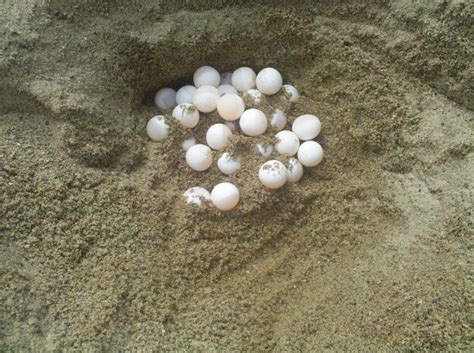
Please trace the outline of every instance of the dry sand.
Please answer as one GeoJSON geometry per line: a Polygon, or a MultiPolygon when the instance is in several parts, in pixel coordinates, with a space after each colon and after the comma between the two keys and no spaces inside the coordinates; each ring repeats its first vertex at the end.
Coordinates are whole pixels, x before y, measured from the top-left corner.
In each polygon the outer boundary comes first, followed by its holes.
{"type": "MultiPolygon", "coordinates": [[[[255,351],[466,351],[472,348],[472,255],[474,59],[473,1],[420,2],[402,1],[333,5],[328,2],[260,2],[242,1],[226,7],[223,1],[197,1],[185,8],[171,2],[5,0],[0,7],[0,235],[0,349],[4,351],[41,350],[109,351],[114,350],[201,351],[206,352],[255,351]],[[287,82],[295,83],[304,97],[295,111],[320,115],[324,129],[319,140],[326,150],[324,163],[306,173],[301,183],[276,192],[265,191],[256,181],[257,156],[249,157],[247,166],[235,177],[223,178],[215,166],[207,173],[189,172],[178,143],[186,136],[175,127],[173,137],[162,144],[150,142],[145,133],[146,119],[160,112],[150,104],[153,93],[160,87],[183,85],[197,67],[208,63],[223,72],[246,64],[256,69],[271,65],[281,70],[287,82]],[[233,212],[224,214],[210,208],[186,208],[180,195],[188,187],[198,184],[209,188],[225,178],[241,186],[242,201],[233,212]]],[[[233,151],[251,156],[248,140],[234,140],[233,151]]]]}

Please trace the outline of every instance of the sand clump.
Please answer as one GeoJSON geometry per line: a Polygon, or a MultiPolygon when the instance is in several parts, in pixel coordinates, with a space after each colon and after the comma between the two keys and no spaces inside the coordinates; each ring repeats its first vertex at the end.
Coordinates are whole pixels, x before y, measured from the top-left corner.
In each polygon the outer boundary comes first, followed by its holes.
{"type": "MultiPolygon", "coordinates": [[[[151,347],[165,351],[399,351],[468,350],[470,343],[470,311],[469,248],[472,241],[472,129],[474,98],[471,63],[473,55],[472,4],[466,1],[414,5],[401,0],[382,6],[359,4],[325,5],[307,1],[298,5],[244,2],[237,6],[199,1],[185,8],[172,3],[107,1],[98,3],[7,1],[0,13],[2,55],[0,59],[0,163],[1,307],[0,346],[3,350],[137,350],[151,347]],[[248,156],[241,172],[225,180],[255,180],[241,187],[242,200],[234,212],[224,214],[212,208],[186,207],[180,194],[197,183],[208,189],[223,179],[215,165],[206,173],[188,171],[181,146],[185,131],[172,124],[169,138],[159,145],[148,140],[145,131],[146,121],[159,112],[152,106],[153,94],[161,87],[182,87],[197,67],[208,64],[223,72],[245,65],[259,69],[270,65],[282,71],[284,81],[296,85],[302,96],[290,118],[309,112],[319,117],[324,128],[318,138],[326,153],[320,168],[307,169],[301,182],[273,192],[260,187],[256,172],[262,161],[246,137],[232,139],[231,152],[248,156]]],[[[197,127],[196,138],[219,118],[213,113],[197,127]]]]}

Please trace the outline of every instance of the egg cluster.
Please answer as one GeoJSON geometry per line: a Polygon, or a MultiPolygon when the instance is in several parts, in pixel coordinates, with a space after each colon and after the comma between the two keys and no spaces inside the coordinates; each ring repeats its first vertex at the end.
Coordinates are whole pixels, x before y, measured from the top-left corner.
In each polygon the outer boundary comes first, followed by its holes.
{"type": "MultiPolygon", "coordinates": [[[[172,110],[172,116],[184,128],[192,129],[198,125],[202,114],[216,111],[223,121],[209,127],[205,137],[207,145],[197,143],[195,138],[185,139],[182,144],[187,165],[195,171],[204,171],[211,167],[213,160],[212,150],[223,152],[217,161],[217,167],[225,176],[237,173],[241,166],[241,161],[225,150],[230,140],[237,130],[237,126],[245,136],[256,137],[266,133],[269,129],[276,132],[274,145],[256,144],[256,151],[268,159],[274,153],[289,157],[287,165],[275,159],[264,162],[258,172],[259,181],[268,189],[278,189],[288,182],[293,183],[298,182],[303,175],[303,167],[315,167],[323,160],[323,150],[319,143],[312,140],[320,134],[321,126],[320,120],[312,114],[301,115],[292,121],[291,130],[285,130],[288,124],[285,112],[280,109],[274,109],[269,117],[259,107],[266,96],[271,96],[281,92],[290,104],[295,104],[299,98],[298,90],[293,85],[283,85],[282,75],[275,68],[264,68],[257,74],[250,67],[240,67],[232,73],[228,72],[221,74],[215,69],[209,66],[203,66],[195,71],[193,78],[194,85],[187,85],[176,91],[171,88],[161,88],[154,97],[155,105],[164,110],[172,110]]],[[[224,182],[215,185],[210,194],[206,189],[197,186],[187,190],[183,195],[188,203],[200,205],[204,202],[211,202],[218,210],[229,211],[238,204],[240,197],[239,189],[232,183],[224,182]]],[[[167,139],[170,127],[167,121],[168,117],[161,115],[149,119],[146,130],[150,138],[155,141],[167,139]]]]}

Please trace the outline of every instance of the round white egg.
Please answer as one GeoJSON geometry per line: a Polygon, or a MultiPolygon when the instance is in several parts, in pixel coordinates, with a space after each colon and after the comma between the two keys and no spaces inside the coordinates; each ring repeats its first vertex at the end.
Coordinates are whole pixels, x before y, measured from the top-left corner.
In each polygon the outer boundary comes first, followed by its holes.
{"type": "Polygon", "coordinates": [[[299,140],[296,134],[288,130],[284,130],[277,133],[276,137],[279,141],[275,144],[275,148],[278,153],[286,155],[291,156],[295,155],[298,151],[299,145],[300,145],[299,140]]]}
{"type": "Polygon", "coordinates": [[[265,114],[261,111],[257,109],[252,108],[245,111],[241,116],[239,123],[240,127],[242,131],[245,135],[254,137],[262,134],[266,131],[268,123],[265,114]]]}
{"type": "Polygon", "coordinates": [[[220,85],[232,85],[232,72],[225,72],[221,74],[220,85]]]}
{"type": "Polygon", "coordinates": [[[218,100],[217,106],[217,110],[219,114],[224,120],[229,121],[233,121],[239,119],[245,109],[245,105],[242,98],[236,94],[226,94],[218,100]]]}
{"type": "Polygon", "coordinates": [[[276,69],[272,68],[263,68],[258,74],[256,78],[256,86],[258,90],[264,94],[268,95],[272,95],[277,93],[281,89],[283,80],[281,75],[276,69]]]}
{"type": "Polygon", "coordinates": [[[196,138],[195,140],[194,136],[183,141],[182,146],[182,147],[185,152],[189,150],[188,149],[196,144],[196,138]]]}
{"type": "Polygon", "coordinates": [[[233,174],[239,170],[241,165],[239,160],[232,158],[230,154],[226,152],[219,158],[217,162],[218,168],[221,172],[227,175],[229,175],[233,174]]]}
{"type": "Polygon", "coordinates": [[[304,167],[314,167],[321,163],[323,159],[323,150],[320,144],[314,141],[307,141],[302,143],[298,151],[298,159],[304,167]]]}
{"type": "Polygon", "coordinates": [[[290,158],[288,162],[288,169],[287,167],[288,173],[288,182],[295,183],[299,181],[302,177],[304,172],[302,164],[295,158],[290,158]]]}
{"type": "Polygon", "coordinates": [[[200,116],[198,111],[196,107],[192,104],[188,103],[181,103],[175,107],[172,114],[175,119],[180,122],[181,125],[188,128],[194,128],[198,124],[200,116]]]}
{"type": "Polygon", "coordinates": [[[255,88],[256,82],[256,75],[253,69],[246,67],[242,67],[235,70],[232,75],[231,80],[232,84],[238,91],[242,92],[250,89],[255,88]]]}
{"type": "Polygon", "coordinates": [[[156,106],[162,109],[169,109],[173,108],[176,104],[176,92],[174,89],[170,88],[162,88],[155,94],[154,98],[154,102],[156,106]]]}
{"type": "Polygon", "coordinates": [[[285,114],[282,110],[278,109],[275,109],[272,114],[271,116],[270,123],[273,130],[278,131],[283,130],[285,127],[287,123],[287,119],[285,114]]]}
{"type": "Polygon", "coordinates": [[[249,89],[243,93],[243,99],[247,107],[251,107],[256,108],[260,106],[262,102],[263,98],[263,96],[261,92],[256,89],[249,89]]]}
{"type": "Polygon", "coordinates": [[[223,123],[233,132],[237,131],[236,130],[236,126],[235,122],[227,121],[223,123]]]}
{"type": "Polygon", "coordinates": [[[219,85],[221,78],[220,74],[217,70],[210,66],[202,66],[196,70],[193,76],[194,85],[198,88],[202,86],[206,86],[207,85],[215,87],[219,85]]]}
{"type": "Polygon", "coordinates": [[[217,88],[220,95],[221,96],[225,95],[226,94],[238,94],[238,92],[232,85],[224,84],[222,85],[221,85],[217,88]]]}
{"type": "Polygon", "coordinates": [[[186,161],[189,166],[193,169],[197,171],[202,171],[206,170],[211,166],[212,162],[212,154],[211,150],[208,146],[201,144],[196,144],[188,149],[186,153],[186,161]]]}
{"type": "Polygon", "coordinates": [[[273,152],[273,147],[271,144],[261,143],[257,143],[256,145],[256,149],[258,153],[262,156],[266,158],[270,157],[273,152]]]}
{"type": "Polygon", "coordinates": [[[295,103],[298,101],[299,97],[300,96],[298,91],[294,86],[290,85],[283,85],[282,88],[284,95],[290,102],[295,103]]]}
{"type": "Polygon", "coordinates": [[[240,194],[238,188],[234,184],[226,182],[222,182],[224,183],[217,184],[213,189],[211,193],[211,200],[216,208],[222,211],[228,211],[234,208],[238,203],[240,198],[240,194]]]}
{"type": "Polygon", "coordinates": [[[146,128],[148,136],[154,141],[160,141],[166,139],[168,136],[169,125],[166,122],[166,120],[164,116],[160,115],[161,116],[156,116],[151,118],[148,122],[146,128]]]}
{"type": "Polygon", "coordinates": [[[276,160],[271,160],[264,163],[261,167],[259,171],[259,179],[262,184],[266,187],[272,189],[277,189],[283,186],[287,182],[288,174],[286,167],[280,162],[276,160]]]}
{"type": "Polygon", "coordinates": [[[212,149],[217,150],[221,150],[227,146],[228,140],[232,134],[230,128],[223,124],[219,123],[211,126],[208,130],[206,134],[206,139],[207,143],[212,149]]]}
{"type": "Polygon", "coordinates": [[[292,127],[293,132],[298,136],[298,138],[304,141],[311,140],[319,135],[321,128],[321,124],[319,118],[313,115],[309,114],[304,115],[300,116],[293,122],[292,127]]]}
{"type": "Polygon", "coordinates": [[[198,206],[201,206],[203,202],[210,202],[211,200],[211,196],[209,192],[204,188],[200,187],[193,187],[186,190],[183,194],[184,198],[185,198],[187,203],[190,204],[194,204],[198,206]]]}
{"type": "Polygon", "coordinates": [[[191,85],[187,85],[182,87],[176,92],[176,102],[177,104],[186,103],[192,103],[193,101],[193,96],[196,90],[196,87],[191,85]]]}
{"type": "Polygon", "coordinates": [[[209,113],[215,110],[217,106],[217,103],[220,97],[218,90],[212,86],[207,85],[198,87],[193,97],[193,104],[197,107],[200,112],[209,113]]]}

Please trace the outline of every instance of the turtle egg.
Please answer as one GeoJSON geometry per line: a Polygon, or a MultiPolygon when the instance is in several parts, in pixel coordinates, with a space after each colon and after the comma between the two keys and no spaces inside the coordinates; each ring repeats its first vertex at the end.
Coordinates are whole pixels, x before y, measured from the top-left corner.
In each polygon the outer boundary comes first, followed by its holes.
{"type": "Polygon", "coordinates": [[[207,85],[217,87],[219,84],[221,79],[220,75],[218,71],[212,67],[208,66],[202,66],[196,70],[193,77],[194,85],[198,88],[207,85]]]}
{"type": "Polygon", "coordinates": [[[256,149],[259,154],[266,158],[270,157],[273,151],[273,147],[271,144],[259,143],[256,145],[256,149]]]}
{"type": "Polygon", "coordinates": [[[222,182],[224,183],[217,184],[213,189],[211,193],[211,200],[216,208],[222,211],[228,211],[234,208],[238,203],[240,198],[240,194],[238,188],[234,184],[226,182],[222,182]]]}
{"type": "Polygon", "coordinates": [[[200,116],[199,112],[193,104],[187,103],[181,103],[175,107],[172,114],[174,118],[180,122],[182,126],[189,128],[194,128],[198,124],[200,116]]]}
{"type": "Polygon", "coordinates": [[[220,85],[232,85],[232,72],[225,72],[220,75],[220,85]]]}
{"type": "Polygon", "coordinates": [[[288,177],[288,173],[286,167],[280,162],[276,160],[271,160],[264,163],[261,167],[259,171],[259,178],[262,184],[266,187],[272,189],[277,189],[283,186],[286,182],[288,177]]]}
{"type": "Polygon", "coordinates": [[[192,103],[193,101],[193,96],[196,90],[196,87],[191,85],[187,85],[182,87],[177,91],[176,96],[176,102],[177,104],[186,103],[192,103]]]}
{"type": "Polygon", "coordinates": [[[230,128],[223,124],[219,123],[211,126],[208,130],[206,134],[206,139],[207,143],[212,149],[217,150],[221,150],[226,147],[229,138],[232,134],[230,128]]]}
{"type": "Polygon", "coordinates": [[[148,136],[154,141],[160,141],[166,139],[168,135],[169,126],[166,122],[166,120],[164,116],[160,115],[161,116],[156,116],[151,118],[148,122],[146,128],[148,136]]]}
{"type": "Polygon", "coordinates": [[[207,170],[211,166],[212,162],[212,154],[211,150],[208,146],[201,144],[196,144],[188,149],[186,153],[186,161],[189,166],[193,169],[197,171],[202,171],[207,170]]]}
{"type": "Polygon", "coordinates": [[[275,144],[275,148],[278,153],[287,155],[292,156],[296,154],[300,145],[298,137],[295,133],[287,130],[283,130],[276,134],[276,137],[279,141],[275,144]]]}
{"type": "Polygon", "coordinates": [[[154,97],[154,101],[155,105],[162,109],[169,109],[173,108],[176,104],[176,92],[174,89],[170,88],[162,88],[156,93],[154,97]]]}
{"type": "Polygon", "coordinates": [[[256,85],[258,90],[264,94],[268,95],[272,95],[278,92],[282,86],[282,82],[283,82],[281,74],[277,70],[273,68],[263,68],[258,74],[256,78],[256,85]]]}
{"type": "Polygon", "coordinates": [[[272,114],[270,122],[271,125],[274,130],[279,131],[284,129],[287,123],[287,119],[285,114],[282,110],[278,109],[275,109],[272,114]]]}
{"type": "Polygon", "coordinates": [[[194,136],[183,141],[182,146],[183,150],[186,152],[188,149],[196,144],[196,138],[195,140],[194,136]]]}
{"type": "Polygon", "coordinates": [[[210,202],[211,200],[211,196],[209,192],[205,189],[201,187],[193,187],[186,190],[183,194],[184,198],[185,198],[187,203],[190,204],[194,204],[198,206],[201,206],[203,201],[206,202],[210,202]]]}
{"type": "Polygon", "coordinates": [[[255,88],[256,82],[256,75],[253,69],[246,67],[242,67],[235,70],[232,75],[231,80],[232,84],[238,91],[242,92],[250,89],[255,88]]]}
{"type": "Polygon", "coordinates": [[[299,93],[297,89],[293,86],[291,85],[283,85],[282,88],[284,95],[290,102],[295,103],[296,103],[299,98],[299,93]]]}
{"type": "Polygon", "coordinates": [[[323,157],[323,150],[320,144],[314,141],[307,141],[302,143],[298,151],[298,159],[304,167],[314,167],[318,165],[322,161],[323,157]]]}
{"type": "Polygon", "coordinates": [[[232,85],[226,84],[222,84],[224,85],[221,85],[217,88],[220,95],[221,96],[225,95],[226,94],[238,94],[238,92],[232,85]]]}
{"type": "Polygon", "coordinates": [[[193,97],[193,103],[197,108],[200,112],[209,113],[215,110],[217,106],[217,102],[220,97],[218,90],[214,86],[205,85],[198,88],[197,89],[193,97]]]}
{"type": "Polygon", "coordinates": [[[227,121],[223,123],[233,132],[235,132],[236,131],[236,127],[235,122],[227,121]]]}
{"type": "Polygon", "coordinates": [[[245,109],[245,104],[241,97],[236,94],[226,94],[220,98],[217,103],[217,110],[220,116],[225,120],[229,121],[233,121],[239,119],[245,109]]]}
{"type": "Polygon", "coordinates": [[[242,115],[239,122],[242,132],[246,135],[254,137],[262,134],[266,131],[267,127],[267,120],[265,114],[261,111],[257,109],[252,108],[245,111],[242,115]]]}
{"type": "Polygon", "coordinates": [[[288,177],[287,181],[292,183],[296,183],[297,182],[302,178],[303,174],[303,167],[301,163],[295,158],[290,158],[288,162],[288,169],[287,167],[288,173],[288,177]]]}
{"type": "Polygon", "coordinates": [[[221,172],[227,175],[230,175],[234,173],[239,169],[241,165],[239,160],[232,158],[230,154],[226,152],[219,158],[217,162],[218,168],[221,172]]]}
{"type": "Polygon", "coordinates": [[[317,136],[320,132],[321,128],[321,124],[319,119],[315,116],[310,114],[306,114],[298,117],[292,124],[292,130],[300,139],[304,141],[311,140],[317,136]]]}
{"type": "Polygon", "coordinates": [[[259,107],[263,99],[263,96],[261,92],[256,89],[249,89],[243,93],[243,99],[247,107],[259,107]]]}

